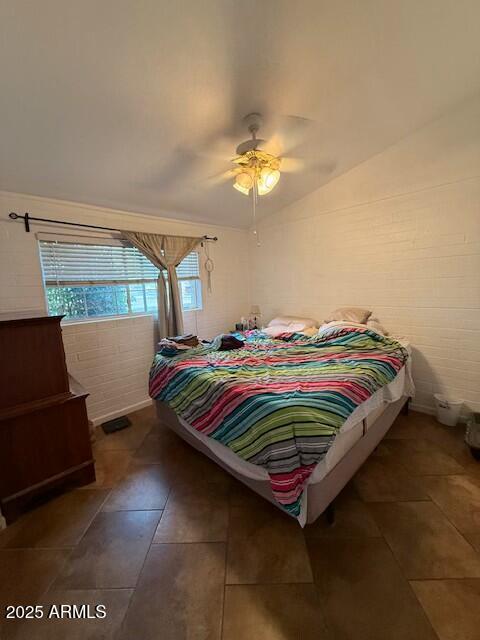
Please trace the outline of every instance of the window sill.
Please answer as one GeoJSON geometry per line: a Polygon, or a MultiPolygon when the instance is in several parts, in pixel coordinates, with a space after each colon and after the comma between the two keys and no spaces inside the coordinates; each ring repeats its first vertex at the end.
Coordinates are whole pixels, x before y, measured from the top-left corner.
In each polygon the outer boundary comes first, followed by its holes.
{"type": "Polygon", "coordinates": [[[104,316],[96,318],[90,317],[90,318],[70,320],[62,320],[62,326],[70,326],[91,324],[95,324],[103,322],[107,322],[132,319],[144,317],[149,317],[155,315],[152,313],[140,313],[136,314],[104,316]]]}

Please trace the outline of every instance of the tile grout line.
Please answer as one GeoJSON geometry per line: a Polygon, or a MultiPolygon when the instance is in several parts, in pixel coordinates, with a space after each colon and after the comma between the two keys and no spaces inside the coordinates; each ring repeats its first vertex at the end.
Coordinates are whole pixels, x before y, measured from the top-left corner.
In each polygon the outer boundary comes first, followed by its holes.
{"type": "MultiPolygon", "coordinates": [[[[427,613],[422,604],[419,600],[411,584],[410,585],[410,580],[406,575],[391,546],[385,536],[382,533],[382,537],[395,563],[398,567],[401,574],[408,586],[408,588],[413,595],[414,599],[419,603],[420,609],[423,613],[427,621],[433,632],[434,636],[440,639],[433,626],[427,613]]],[[[400,501],[396,501],[395,504],[396,504],[400,501]]]]}
{"type": "MultiPolygon", "coordinates": [[[[154,538],[158,527],[163,516],[172,488],[170,486],[163,510],[156,510],[161,511],[160,516],[154,531],[153,531],[149,546],[146,552],[140,569],[133,587],[129,589],[131,593],[128,603],[123,616],[118,625],[115,635],[115,637],[120,636],[123,625],[126,619],[140,579],[148,556],[152,548],[154,538]]],[[[144,439],[150,434],[153,428],[146,434],[144,439]]],[[[141,445],[133,451],[136,452],[141,445]]],[[[131,460],[129,467],[132,462],[131,460]]]]}
{"type": "Polygon", "coordinates": [[[220,639],[223,640],[224,636],[225,608],[226,597],[227,579],[228,556],[229,542],[230,537],[231,515],[231,488],[232,486],[230,482],[228,489],[228,515],[226,537],[225,545],[224,568],[223,591],[223,598],[221,614],[220,627],[220,639]]]}
{"type": "MultiPolygon", "coordinates": [[[[26,547],[22,549],[33,550],[64,551],[66,557],[58,574],[54,576],[43,593],[36,598],[38,602],[48,594],[56,592],[53,586],[72,554],[83,539],[95,519],[100,513],[153,512],[161,512],[157,524],[153,532],[133,587],[100,587],[63,589],[67,592],[86,591],[130,591],[130,596],[122,617],[119,621],[115,637],[122,629],[131,606],[149,554],[160,544],[198,544],[198,542],[154,542],[155,534],[160,524],[173,490],[172,486],[168,485],[163,509],[119,509],[108,512],[101,511],[121,480],[117,479],[113,487],[92,487],[92,491],[106,490],[105,498],[89,521],[76,545],[61,547],[26,547]]],[[[224,638],[225,630],[226,587],[286,586],[313,585],[318,594],[319,587],[314,577],[311,556],[308,550],[308,540],[321,542],[327,538],[321,536],[308,539],[303,535],[313,582],[275,582],[227,583],[228,557],[232,525],[231,514],[233,507],[231,503],[231,483],[228,492],[228,516],[224,556],[223,596],[220,619],[220,638],[224,638]]],[[[399,570],[400,574],[408,585],[435,638],[439,637],[431,622],[427,612],[418,598],[411,584],[416,582],[437,581],[461,582],[467,578],[407,578],[393,550],[381,529],[380,537],[366,536],[378,540],[382,540],[399,570]]],[[[472,548],[476,555],[478,552],[427,491],[429,497],[421,500],[365,501],[358,494],[358,498],[370,513],[370,504],[398,504],[414,502],[431,503],[438,509],[449,523],[472,548]]],[[[417,478],[420,482],[427,477],[445,478],[451,476],[471,476],[466,469],[463,473],[445,474],[426,474],[415,476],[399,463],[409,476],[417,478]]],[[[333,631],[323,607],[324,603],[320,597],[318,606],[323,615],[329,638],[333,637],[333,631]]],[[[337,537],[342,540],[358,540],[359,536],[352,535],[337,537]]],[[[445,453],[440,445],[434,441],[428,441],[437,449],[445,453]]],[[[132,458],[122,478],[126,476],[134,461],[132,458]]],[[[148,463],[140,462],[140,464],[162,466],[161,462],[148,463]]],[[[217,544],[223,540],[216,541],[210,540],[201,544],[217,544]]],[[[415,441],[414,437],[401,440],[415,441]]],[[[131,451],[133,456],[140,446],[131,451]]],[[[451,455],[462,469],[462,464],[451,455]]],[[[153,431],[153,426],[144,439],[153,431]]],[[[476,580],[480,578],[468,578],[476,580]]]]}
{"type": "MultiPolygon", "coordinates": [[[[433,627],[433,626],[427,613],[422,604],[419,600],[411,584],[409,579],[406,575],[392,548],[387,539],[380,528],[378,527],[381,534],[381,538],[384,542],[389,551],[391,556],[406,584],[408,589],[412,594],[415,600],[419,605],[420,609],[425,617],[427,623],[431,629],[434,637],[435,637],[439,640],[441,640],[433,627]]],[[[393,501],[394,504],[397,504],[403,501],[393,501]]],[[[430,500],[425,500],[424,502],[433,502],[430,500]]]]}
{"type": "MultiPolygon", "coordinates": [[[[92,516],[76,544],[72,546],[71,545],[62,547],[11,547],[10,549],[28,550],[53,551],[67,551],[65,559],[62,565],[42,592],[35,599],[37,603],[48,594],[55,590],[54,585],[61,574],[70,558],[90,527],[93,521],[98,514],[110,494],[110,490],[106,492],[106,496],[92,516]]],[[[100,488],[92,488],[93,491],[100,491],[100,488]]]]}
{"type": "MultiPolygon", "coordinates": [[[[465,537],[464,532],[461,531],[448,515],[430,494],[430,502],[436,506],[445,518],[453,527],[466,543],[472,548],[475,553],[478,553],[476,549],[470,541],[465,537]]],[[[465,474],[449,474],[441,476],[437,475],[438,476],[423,476],[426,477],[445,477],[443,478],[454,477],[460,475],[467,475],[467,478],[471,478],[467,471],[465,474]]],[[[478,531],[474,530],[475,531],[465,533],[475,533],[478,531]]],[[[454,579],[466,579],[464,578],[451,578],[454,579]]],[[[477,484],[474,482],[475,486],[477,484]]],[[[480,528],[477,530],[480,531],[480,528]]]]}
{"type": "MultiPolygon", "coordinates": [[[[424,437],[422,439],[427,441],[442,453],[451,457],[462,469],[463,473],[458,473],[436,474],[432,473],[419,475],[415,475],[404,466],[400,461],[396,461],[405,471],[407,475],[421,482],[423,478],[446,478],[460,476],[469,478],[476,484],[475,480],[456,458],[452,455],[446,452],[439,443],[424,437]]],[[[428,489],[423,488],[428,496],[427,499],[386,501],[378,500],[364,501],[361,497],[363,504],[379,504],[419,502],[430,502],[438,509],[449,523],[454,527],[457,532],[472,548],[476,553],[476,550],[470,542],[465,538],[464,534],[455,524],[433,497],[428,493],[428,489]]],[[[401,442],[408,441],[415,441],[415,438],[398,438],[393,440],[401,442]]],[[[425,578],[429,580],[442,580],[445,578],[425,578]]],[[[451,578],[454,579],[466,579],[464,578],[451,578]]],[[[390,454],[394,459],[394,453],[390,454]]]]}
{"type": "MultiPolygon", "coordinates": [[[[382,538],[390,551],[392,557],[399,569],[401,574],[408,585],[408,588],[419,605],[435,637],[440,638],[434,628],[427,611],[426,611],[412,586],[411,582],[416,581],[425,581],[421,579],[411,579],[406,575],[391,546],[381,530],[382,538]]],[[[402,466],[407,474],[411,477],[422,479],[424,477],[446,477],[453,474],[424,474],[417,477],[401,463],[401,461],[395,461],[402,466]]],[[[443,511],[436,503],[428,492],[425,493],[429,496],[429,500],[415,501],[416,502],[428,502],[437,507],[439,510],[456,530],[461,535],[457,528],[453,524],[443,511]]],[[[436,442],[423,438],[440,450],[440,452],[445,453],[443,450],[436,442]]],[[[388,503],[398,504],[404,502],[413,502],[411,501],[400,501],[391,501],[388,503]]],[[[441,581],[445,578],[429,578],[426,580],[437,580],[441,581]]],[[[409,440],[416,441],[412,438],[400,439],[400,441],[409,440]]],[[[459,466],[463,469],[461,464],[451,456],[459,466]]],[[[459,580],[466,578],[453,578],[459,580]]],[[[462,537],[468,544],[468,541],[462,536],[462,537]]]]}

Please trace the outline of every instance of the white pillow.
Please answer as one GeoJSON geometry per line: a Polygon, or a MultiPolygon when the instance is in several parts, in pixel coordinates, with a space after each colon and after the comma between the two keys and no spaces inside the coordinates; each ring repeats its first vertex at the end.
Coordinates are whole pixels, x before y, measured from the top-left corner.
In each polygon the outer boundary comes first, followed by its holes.
{"type": "Polygon", "coordinates": [[[377,318],[370,318],[366,323],[368,328],[372,329],[378,333],[387,336],[389,335],[388,332],[378,320],[377,318]]]}
{"type": "Polygon", "coordinates": [[[267,328],[263,329],[263,332],[269,336],[274,338],[284,333],[288,333],[289,332],[288,325],[276,325],[274,326],[268,326],[267,328]]]}
{"type": "Polygon", "coordinates": [[[312,327],[304,328],[304,325],[301,323],[293,323],[286,325],[279,325],[269,326],[262,331],[271,337],[276,337],[282,334],[287,333],[302,333],[308,336],[316,335],[317,331],[317,327],[312,327]]]}
{"type": "Polygon", "coordinates": [[[303,328],[314,327],[318,327],[319,325],[317,321],[311,318],[292,316],[277,316],[268,323],[268,327],[271,327],[281,325],[287,326],[293,324],[297,325],[298,324],[302,325],[303,328]]]}

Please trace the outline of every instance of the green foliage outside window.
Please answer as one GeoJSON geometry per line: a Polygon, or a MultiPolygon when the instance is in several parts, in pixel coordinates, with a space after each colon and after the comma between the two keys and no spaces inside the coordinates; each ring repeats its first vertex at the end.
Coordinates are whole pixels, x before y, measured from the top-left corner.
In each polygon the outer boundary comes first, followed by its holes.
{"type": "Polygon", "coordinates": [[[54,315],[65,315],[67,319],[78,319],[94,317],[121,315],[136,313],[155,312],[157,303],[156,286],[154,282],[128,285],[88,286],[84,287],[80,286],[63,287],[51,286],[46,286],[49,314],[54,315]]]}

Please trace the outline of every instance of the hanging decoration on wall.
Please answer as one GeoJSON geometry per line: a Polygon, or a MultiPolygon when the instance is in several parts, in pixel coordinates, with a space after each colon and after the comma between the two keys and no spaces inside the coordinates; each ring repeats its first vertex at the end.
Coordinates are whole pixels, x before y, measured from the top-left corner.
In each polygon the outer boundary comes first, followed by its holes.
{"type": "Polygon", "coordinates": [[[208,243],[205,243],[204,247],[205,251],[206,259],[204,265],[205,270],[207,274],[207,289],[209,293],[212,293],[212,280],[211,276],[214,270],[214,263],[210,255],[210,249],[208,243]]]}

